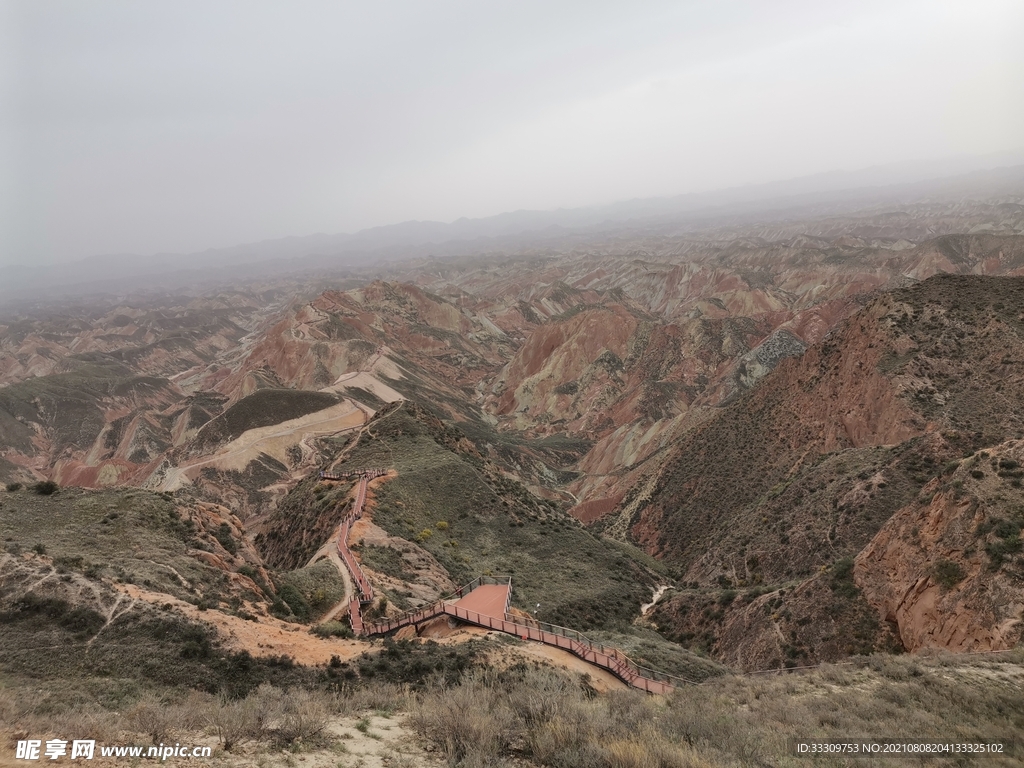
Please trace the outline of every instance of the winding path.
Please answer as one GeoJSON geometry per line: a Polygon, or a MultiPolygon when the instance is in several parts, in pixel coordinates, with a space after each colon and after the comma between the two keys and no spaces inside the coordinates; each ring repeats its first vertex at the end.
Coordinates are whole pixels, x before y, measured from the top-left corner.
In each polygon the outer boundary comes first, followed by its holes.
{"type": "Polygon", "coordinates": [[[348,570],[338,552],[333,537],[319,549],[307,563],[307,568],[322,559],[327,559],[335,566],[344,584],[344,594],[340,601],[333,606],[319,619],[319,624],[335,620],[341,613],[348,610],[349,602],[354,592],[354,587],[348,570]]]}

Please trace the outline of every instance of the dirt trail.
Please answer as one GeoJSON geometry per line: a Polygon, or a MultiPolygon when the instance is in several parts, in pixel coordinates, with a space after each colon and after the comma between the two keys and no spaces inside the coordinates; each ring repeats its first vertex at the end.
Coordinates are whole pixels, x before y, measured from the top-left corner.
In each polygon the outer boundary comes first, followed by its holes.
{"type": "Polygon", "coordinates": [[[136,604],[136,600],[122,593],[118,595],[114,602],[106,613],[104,625],[86,642],[86,647],[90,648],[96,640],[116,619],[132,610],[136,604]],[[128,605],[120,610],[118,610],[126,599],[128,600],[128,605]]]}
{"type": "Polygon", "coordinates": [[[271,768],[292,768],[298,764],[306,768],[334,768],[352,766],[363,768],[441,768],[447,764],[436,755],[426,751],[422,742],[408,723],[408,714],[389,715],[376,712],[366,712],[353,715],[332,718],[324,733],[330,743],[326,746],[304,744],[302,750],[296,755],[286,750],[271,750],[264,744],[248,744],[218,757],[217,764],[230,768],[250,768],[255,765],[271,768]]]}
{"type": "Polygon", "coordinates": [[[641,606],[640,613],[641,616],[645,616],[660,600],[666,591],[672,587],[669,585],[660,585],[654,592],[651,602],[641,606]]]}
{"type": "Polygon", "coordinates": [[[320,619],[320,623],[336,620],[338,616],[348,610],[349,603],[354,593],[354,586],[350,576],[337,550],[333,536],[313,557],[307,565],[311,565],[321,558],[329,559],[335,566],[341,576],[345,586],[345,592],[343,598],[336,604],[320,619]]]}

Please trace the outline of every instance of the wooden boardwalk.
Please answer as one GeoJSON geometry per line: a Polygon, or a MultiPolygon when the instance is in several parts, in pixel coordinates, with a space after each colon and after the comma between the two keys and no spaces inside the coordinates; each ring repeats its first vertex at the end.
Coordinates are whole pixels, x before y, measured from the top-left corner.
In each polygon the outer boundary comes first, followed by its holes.
{"type": "Polygon", "coordinates": [[[320,472],[320,478],[330,480],[340,480],[358,476],[356,497],[352,506],[340,525],[336,544],[338,552],[350,574],[358,592],[352,597],[349,604],[350,624],[355,635],[362,635],[364,631],[361,609],[361,604],[373,602],[374,596],[373,590],[358,561],[349,548],[347,542],[352,525],[362,516],[369,478],[383,475],[387,471],[374,469],[361,472],[349,472],[338,474],[320,472]]]}
{"type": "Polygon", "coordinates": [[[369,478],[385,475],[387,470],[372,469],[335,473],[320,472],[321,479],[338,480],[358,477],[356,499],[342,522],[337,539],[338,552],[349,571],[358,590],[349,603],[350,622],[354,633],[359,636],[384,634],[440,616],[445,615],[461,621],[566,650],[581,659],[610,672],[634,688],[657,694],[668,694],[679,684],[697,682],[663,674],[636,664],[618,650],[595,643],[574,630],[545,623],[518,619],[510,613],[511,578],[481,576],[449,597],[399,616],[368,623],[362,618],[362,606],[375,599],[372,587],[347,543],[352,524],[362,516],[369,478]]]}

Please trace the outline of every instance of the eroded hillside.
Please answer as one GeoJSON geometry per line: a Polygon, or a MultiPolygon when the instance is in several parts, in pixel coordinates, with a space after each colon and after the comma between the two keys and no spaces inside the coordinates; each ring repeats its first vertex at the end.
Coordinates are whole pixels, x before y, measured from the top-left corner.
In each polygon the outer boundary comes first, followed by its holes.
{"type": "MultiPolygon", "coordinates": [[[[177,297],[20,316],[0,327],[0,480],[98,488],[146,487],[197,509],[214,509],[239,543],[259,534],[259,555],[280,569],[300,569],[329,538],[350,489],[319,482],[316,471],[332,463],[384,467],[390,478],[372,490],[373,519],[363,556],[394,606],[412,605],[485,571],[512,573],[523,609],[541,603],[556,623],[619,630],[650,619],[675,640],[744,666],[774,666],[899,646],[997,647],[1016,639],[1016,478],[976,503],[997,507],[992,530],[956,550],[945,532],[941,552],[913,539],[913,515],[967,520],[948,482],[970,483],[954,462],[1016,459],[1011,441],[1021,438],[1024,236],[986,233],[985,217],[1003,211],[997,229],[1012,232],[1017,209],[1004,202],[953,206],[919,202],[902,211],[650,235],[625,230],[621,237],[511,256],[491,254],[395,264],[339,281],[340,289],[316,281],[195,298],[177,297]],[[935,593],[935,557],[963,578],[935,593]],[[658,585],[676,588],[642,620],[637,614],[658,585]],[[976,588],[979,579],[995,579],[1001,591],[976,588]],[[964,634],[975,619],[986,631],[964,634]]],[[[219,551],[199,558],[236,573],[219,551]]]]}
{"type": "Polygon", "coordinates": [[[691,589],[658,606],[655,620],[682,639],[696,640],[733,662],[751,666],[778,664],[784,660],[832,658],[896,641],[910,649],[936,645],[960,650],[1012,647],[1021,635],[1022,579],[1013,552],[1019,545],[1012,511],[1024,505],[1013,455],[998,463],[1024,425],[1024,279],[940,276],[881,296],[800,358],[784,362],[756,389],[683,437],[658,469],[648,496],[630,511],[630,531],[648,550],[676,564],[691,589]],[[988,503],[969,491],[976,479],[961,464],[977,464],[982,453],[993,458],[1002,486],[987,493],[988,503]],[[1003,543],[971,540],[988,513],[1005,521],[1003,543]],[[924,529],[922,508],[931,509],[932,547],[916,539],[924,529]],[[975,589],[967,575],[983,572],[987,590],[975,589]],[[986,547],[1005,552],[998,568],[984,553],[986,547]],[[961,578],[942,576],[944,568],[961,578]]]}

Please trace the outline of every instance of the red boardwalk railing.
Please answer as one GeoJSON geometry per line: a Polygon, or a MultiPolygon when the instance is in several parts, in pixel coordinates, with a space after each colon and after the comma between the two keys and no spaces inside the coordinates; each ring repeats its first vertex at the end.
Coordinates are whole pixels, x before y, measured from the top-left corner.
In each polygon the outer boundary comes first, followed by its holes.
{"type": "Polygon", "coordinates": [[[385,473],[381,470],[372,470],[359,476],[356,499],[341,524],[337,540],[337,548],[351,575],[358,591],[358,603],[370,603],[374,598],[372,587],[356,559],[347,545],[348,536],[354,522],[361,517],[366,497],[367,485],[370,475],[376,477],[385,473]]]}
{"type": "Polygon", "coordinates": [[[388,474],[386,469],[364,469],[362,470],[354,470],[337,473],[334,472],[320,471],[319,476],[321,479],[337,481],[354,477],[366,477],[370,479],[388,474]]]}
{"type": "Polygon", "coordinates": [[[354,597],[350,599],[349,607],[350,623],[354,634],[358,636],[364,634],[364,626],[362,620],[360,603],[358,598],[354,597]]]}
{"type": "Polygon", "coordinates": [[[359,477],[355,501],[341,523],[337,539],[337,549],[351,575],[358,593],[350,600],[349,611],[352,630],[357,636],[383,634],[411,625],[418,624],[439,616],[446,615],[462,621],[566,650],[584,661],[606,670],[631,686],[650,693],[663,694],[670,692],[676,684],[697,682],[660,673],[637,664],[616,649],[597,644],[574,630],[545,623],[524,624],[510,619],[509,609],[511,590],[511,577],[479,577],[450,596],[397,617],[364,624],[360,606],[374,600],[373,589],[347,544],[348,536],[355,521],[362,516],[369,479],[387,474],[385,469],[371,469],[335,473],[321,472],[320,477],[329,481],[359,477]],[[482,585],[504,585],[508,586],[503,619],[460,607],[458,601],[482,585]]]}

